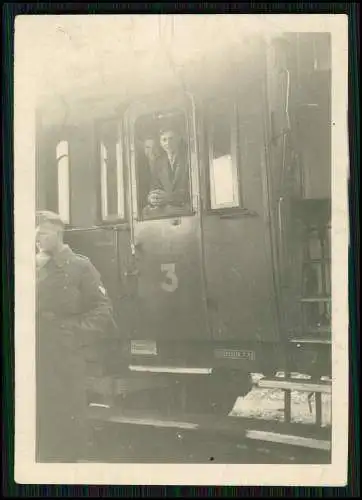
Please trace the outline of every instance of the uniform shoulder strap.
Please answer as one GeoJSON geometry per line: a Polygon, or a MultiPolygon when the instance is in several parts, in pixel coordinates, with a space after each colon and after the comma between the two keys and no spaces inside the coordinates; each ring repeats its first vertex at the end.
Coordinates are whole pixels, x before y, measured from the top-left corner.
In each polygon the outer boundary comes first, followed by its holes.
{"type": "Polygon", "coordinates": [[[78,258],[79,258],[88,262],[90,262],[90,259],[86,256],[82,254],[76,253],[74,251],[74,255],[78,258]]]}

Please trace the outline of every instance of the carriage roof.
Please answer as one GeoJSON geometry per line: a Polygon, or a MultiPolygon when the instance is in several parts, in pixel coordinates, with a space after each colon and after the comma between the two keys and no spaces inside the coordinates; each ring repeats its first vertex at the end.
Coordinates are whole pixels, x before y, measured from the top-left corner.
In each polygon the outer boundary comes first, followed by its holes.
{"type": "Polygon", "coordinates": [[[39,19],[39,25],[34,34],[34,42],[37,46],[37,100],[38,106],[56,121],[64,112],[64,105],[80,116],[92,108],[95,115],[112,113],[116,107],[144,96],[171,91],[190,91],[199,94],[215,93],[222,87],[229,89],[244,86],[253,81],[254,74],[258,69],[258,55],[262,54],[260,48],[267,33],[263,19],[239,15],[184,15],[180,16],[138,15],[98,16],[45,16],[48,20],[39,19]]]}

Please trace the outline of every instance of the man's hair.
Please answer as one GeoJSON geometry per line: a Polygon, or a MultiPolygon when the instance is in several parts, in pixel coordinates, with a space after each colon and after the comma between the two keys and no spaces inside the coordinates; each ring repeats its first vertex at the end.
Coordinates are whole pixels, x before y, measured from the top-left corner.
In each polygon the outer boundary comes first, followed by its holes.
{"type": "Polygon", "coordinates": [[[174,127],[170,126],[171,127],[164,127],[159,130],[159,135],[161,136],[168,132],[172,132],[175,135],[177,135],[176,131],[174,127]]]}
{"type": "Polygon", "coordinates": [[[50,223],[57,226],[63,230],[65,225],[64,222],[60,216],[60,215],[54,212],[46,210],[36,211],[36,226],[38,226],[45,223],[50,223]]]}

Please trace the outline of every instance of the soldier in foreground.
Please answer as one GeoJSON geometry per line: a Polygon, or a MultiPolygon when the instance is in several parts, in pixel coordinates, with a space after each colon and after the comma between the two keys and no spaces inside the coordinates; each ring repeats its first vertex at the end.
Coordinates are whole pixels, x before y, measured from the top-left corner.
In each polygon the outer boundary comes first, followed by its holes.
{"type": "Polygon", "coordinates": [[[88,258],[74,253],[69,246],[63,243],[63,222],[57,214],[46,211],[37,213],[36,241],[38,250],[36,257],[37,285],[36,357],[37,429],[37,462],[74,462],[87,458],[89,433],[87,428],[85,414],[86,407],[85,362],[84,347],[88,346],[107,330],[113,320],[111,303],[103,286],[98,272],[88,258]]]}

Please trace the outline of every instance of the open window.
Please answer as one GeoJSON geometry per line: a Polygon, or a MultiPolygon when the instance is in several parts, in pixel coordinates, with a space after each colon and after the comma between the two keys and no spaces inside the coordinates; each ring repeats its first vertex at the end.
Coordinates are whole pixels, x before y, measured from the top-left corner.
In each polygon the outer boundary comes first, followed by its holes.
{"type": "Polygon", "coordinates": [[[139,116],[135,123],[134,131],[137,186],[138,209],[142,219],[152,219],[191,214],[190,164],[189,139],[186,116],[181,110],[170,110],[139,116]]]}
{"type": "Polygon", "coordinates": [[[125,216],[124,164],[123,157],[122,133],[121,126],[118,120],[110,120],[99,124],[98,133],[98,142],[99,146],[98,151],[99,155],[100,175],[100,203],[101,221],[111,221],[124,220],[125,216]]]}
{"type": "Polygon", "coordinates": [[[70,181],[69,158],[69,143],[65,140],[61,140],[56,147],[57,178],[58,211],[58,212],[65,224],[70,224],[70,181]]]}
{"type": "Polygon", "coordinates": [[[239,168],[238,153],[238,123],[237,108],[231,102],[224,100],[220,100],[211,102],[207,110],[207,140],[208,148],[209,208],[215,210],[235,208],[240,206],[240,194],[238,168],[239,168]]]}

